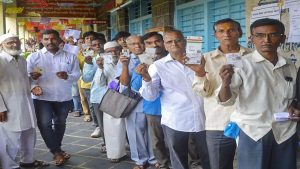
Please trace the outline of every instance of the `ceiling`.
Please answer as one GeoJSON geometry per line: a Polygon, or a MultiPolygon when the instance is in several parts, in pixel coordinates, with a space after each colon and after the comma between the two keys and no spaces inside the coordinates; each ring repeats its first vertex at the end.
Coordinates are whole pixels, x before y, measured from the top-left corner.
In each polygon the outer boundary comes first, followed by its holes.
{"type": "Polygon", "coordinates": [[[23,9],[22,13],[18,13],[18,17],[57,17],[80,18],[96,18],[96,10],[107,3],[109,1],[115,1],[113,0],[0,0],[1,1],[5,3],[7,7],[13,6],[22,7],[23,9]],[[11,1],[15,1],[12,4],[11,1]]]}

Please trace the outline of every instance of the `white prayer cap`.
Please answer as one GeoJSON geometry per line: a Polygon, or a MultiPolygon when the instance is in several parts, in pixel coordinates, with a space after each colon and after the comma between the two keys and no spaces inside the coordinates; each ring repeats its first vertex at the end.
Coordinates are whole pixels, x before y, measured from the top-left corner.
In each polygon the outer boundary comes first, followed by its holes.
{"type": "Polygon", "coordinates": [[[0,44],[1,44],[6,40],[9,38],[18,37],[18,36],[11,33],[6,33],[8,34],[4,34],[0,36],[0,44]]]}
{"type": "Polygon", "coordinates": [[[107,50],[105,49],[121,46],[115,41],[111,41],[104,44],[104,50],[107,50]]]}
{"type": "Polygon", "coordinates": [[[98,60],[98,59],[102,58],[101,55],[102,54],[97,54],[96,56],[96,60],[98,60]]]}

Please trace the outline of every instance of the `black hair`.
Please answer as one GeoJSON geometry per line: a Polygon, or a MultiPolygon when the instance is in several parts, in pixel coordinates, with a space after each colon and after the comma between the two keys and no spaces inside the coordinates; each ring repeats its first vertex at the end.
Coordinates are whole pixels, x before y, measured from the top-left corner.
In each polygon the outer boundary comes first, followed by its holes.
{"type": "Polygon", "coordinates": [[[130,36],[131,34],[129,32],[123,31],[119,31],[121,32],[118,32],[112,40],[113,42],[114,40],[117,41],[119,39],[123,37],[126,38],[130,36]]]}
{"type": "Polygon", "coordinates": [[[261,19],[257,20],[251,24],[250,28],[251,34],[253,33],[253,29],[257,27],[263,26],[267,26],[270,25],[275,26],[278,30],[279,28],[280,33],[284,34],[285,30],[285,28],[284,24],[280,21],[275,19],[265,18],[263,19],[261,19]]]}
{"type": "Polygon", "coordinates": [[[89,32],[85,32],[83,35],[83,39],[85,39],[85,37],[87,37],[91,35],[95,38],[96,36],[97,38],[97,33],[93,31],[87,31],[89,32]]]}
{"type": "Polygon", "coordinates": [[[219,20],[214,23],[213,28],[214,32],[216,32],[216,26],[223,23],[232,23],[237,27],[238,31],[238,33],[239,31],[241,36],[243,34],[240,23],[230,18],[226,18],[224,19],[219,20]]]}
{"type": "Polygon", "coordinates": [[[148,32],[150,33],[146,33],[146,34],[142,36],[142,41],[144,41],[154,36],[156,36],[160,38],[162,40],[163,40],[163,36],[157,32],[148,32]]]}
{"type": "Polygon", "coordinates": [[[101,42],[102,44],[103,42],[103,46],[106,42],[106,40],[102,38],[98,37],[94,38],[91,40],[91,42],[96,40],[101,42]]]}
{"type": "Polygon", "coordinates": [[[84,41],[84,38],[80,37],[81,38],[77,39],[77,42],[76,40],[75,45],[78,45],[78,40],[81,39],[84,41]]]}
{"type": "Polygon", "coordinates": [[[102,33],[96,32],[96,38],[99,38],[105,41],[106,44],[106,39],[104,34],[102,33]]]}
{"type": "Polygon", "coordinates": [[[42,35],[46,35],[53,34],[58,38],[60,38],[59,32],[55,30],[51,29],[48,29],[44,31],[43,30],[42,35]]]}

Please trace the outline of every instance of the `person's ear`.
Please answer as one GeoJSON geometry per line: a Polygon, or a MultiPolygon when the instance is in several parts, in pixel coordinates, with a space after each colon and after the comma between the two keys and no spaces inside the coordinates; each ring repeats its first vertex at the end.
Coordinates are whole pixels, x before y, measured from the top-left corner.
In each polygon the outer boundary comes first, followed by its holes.
{"type": "Polygon", "coordinates": [[[282,35],[281,38],[280,42],[281,41],[280,43],[285,43],[286,35],[282,35]]]}

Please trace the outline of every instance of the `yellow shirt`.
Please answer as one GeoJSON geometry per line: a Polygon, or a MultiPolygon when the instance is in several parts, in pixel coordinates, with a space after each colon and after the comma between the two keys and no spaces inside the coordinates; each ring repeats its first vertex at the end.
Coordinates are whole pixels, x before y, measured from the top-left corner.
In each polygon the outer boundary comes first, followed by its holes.
{"type": "MultiPolygon", "coordinates": [[[[79,55],[78,53],[77,57],[80,67],[81,72],[82,72],[85,61],[85,58],[83,54],[81,53],[83,52],[79,52],[79,55]]],[[[87,89],[91,89],[91,82],[87,83],[85,83],[82,79],[82,77],[80,77],[80,84],[81,88],[87,89]]]]}
{"type": "Polygon", "coordinates": [[[233,75],[230,86],[232,94],[231,98],[225,102],[219,102],[223,105],[232,105],[236,102],[237,110],[231,115],[231,120],[237,123],[241,130],[254,140],[257,141],[267,134],[271,129],[273,133],[276,141],[279,144],[285,141],[295,134],[296,130],[296,122],[291,121],[277,122],[274,119],[274,113],[283,112],[288,112],[288,107],[295,96],[296,80],[297,70],[294,64],[286,60],[283,56],[278,56],[278,61],[275,66],[256,51],[253,53],[246,56],[242,60],[244,66],[240,69],[235,69],[235,73],[233,75]],[[290,77],[291,80],[286,80],[286,77],[290,77]]]}
{"type": "MultiPolygon", "coordinates": [[[[226,63],[226,58],[225,54],[218,49],[204,54],[205,61],[206,61],[205,65],[205,69],[207,73],[205,77],[201,77],[195,76],[193,83],[193,90],[204,99],[204,109],[206,118],[205,127],[206,130],[216,130],[223,131],[225,127],[228,123],[230,119],[230,115],[234,112],[235,108],[234,106],[225,107],[221,105],[219,105],[216,98],[218,93],[214,92],[221,86],[222,81],[219,75],[220,68],[226,63]]],[[[239,53],[242,56],[248,54],[252,52],[252,50],[241,46],[239,53]]]]}

